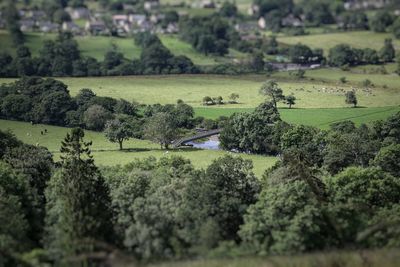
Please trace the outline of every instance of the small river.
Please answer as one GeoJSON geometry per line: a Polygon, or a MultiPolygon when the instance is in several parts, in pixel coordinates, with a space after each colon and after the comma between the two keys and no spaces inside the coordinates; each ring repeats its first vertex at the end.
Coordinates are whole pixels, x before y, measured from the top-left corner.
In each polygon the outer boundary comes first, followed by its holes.
{"type": "Polygon", "coordinates": [[[190,142],[186,144],[193,146],[195,148],[203,149],[214,150],[220,150],[219,146],[220,142],[216,140],[208,140],[200,143],[196,142],[190,142]]]}

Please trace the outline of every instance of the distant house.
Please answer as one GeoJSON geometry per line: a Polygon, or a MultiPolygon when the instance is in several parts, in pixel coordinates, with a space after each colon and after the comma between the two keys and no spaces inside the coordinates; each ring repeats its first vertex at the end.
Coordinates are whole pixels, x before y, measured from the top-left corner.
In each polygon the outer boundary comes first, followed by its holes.
{"type": "Polygon", "coordinates": [[[76,20],[81,19],[89,19],[90,17],[90,12],[87,8],[81,7],[77,8],[66,8],[67,13],[68,12],[72,19],[76,20]]]}
{"type": "Polygon", "coordinates": [[[123,4],[123,10],[125,11],[134,12],[135,10],[135,9],[134,5],[128,4],[123,4]]]}
{"type": "Polygon", "coordinates": [[[155,1],[145,1],[144,4],[144,9],[148,11],[149,11],[159,8],[160,4],[158,0],[153,0],[155,1]]]}
{"type": "Polygon", "coordinates": [[[51,33],[58,32],[60,27],[60,25],[55,23],[53,23],[49,21],[40,21],[38,25],[40,31],[44,33],[51,33]]]}
{"type": "Polygon", "coordinates": [[[132,33],[145,32],[154,32],[155,30],[154,24],[150,21],[146,20],[139,25],[134,26],[132,30],[132,33]]]}
{"type": "Polygon", "coordinates": [[[140,14],[130,14],[129,17],[129,22],[133,24],[134,25],[139,26],[144,22],[145,22],[147,18],[146,19],[146,15],[140,14]]]}
{"type": "Polygon", "coordinates": [[[344,8],[347,10],[355,10],[368,9],[372,8],[377,9],[383,8],[387,5],[391,3],[391,1],[389,0],[347,0],[344,4],[344,8]]]}
{"type": "Polygon", "coordinates": [[[19,9],[18,12],[18,16],[21,18],[27,18],[28,16],[27,17],[28,11],[29,10],[23,9],[19,9]]]}
{"type": "Polygon", "coordinates": [[[304,24],[302,20],[296,17],[292,14],[289,14],[289,15],[282,19],[282,25],[286,27],[300,27],[304,26],[304,24]]]}
{"type": "Polygon", "coordinates": [[[170,23],[167,25],[166,32],[172,34],[179,33],[179,27],[177,23],[170,23]]]}
{"type": "Polygon", "coordinates": [[[112,20],[114,25],[118,27],[122,27],[126,25],[130,24],[129,17],[128,15],[114,15],[113,17],[112,15],[112,20]]]}
{"type": "Polygon", "coordinates": [[[81,34],[82,32],[81,28],[73,22],[64,22],[62,25],[62,30],[64,31],[68,31],[76,35],[81,34]]]}
{"type": "Polygon", "coordinates": [[[255,22],[245,22],[243,23],[239,23],[234,26],[235,30],[239,32],[247,33],[251,31],[255,31],[258,30],[258,24],[255,22]]]}
{"type": "Polygon", "coordinates": [[[99,11],[95,12],[92,14],[92,19],[95,20],[101,20],[101,18],[107,15],[106,12],[102,12],[99,11]]]}
{"type": "Polygon", "coordinates": [[[167,25],[168,26],[164,28],[160,26],[156,29],[156,33],[167,34],[175,34],[179,32],[179,28],[177,24],[175,23],[170,23],[167,25]]]}
{"type": "Polygon", "coordinates": [[[150,16],[150,21],[156,24],[163,20],[165,17],[165,15],[163,14],[154,14],[150,16]]]}
{"type": "Polygon", "coordinates": [[[248,14],[251,16],[255,16],[259,14],[260,8],[258,5],[252,4],[248,10],[248,14]]]}
{"type": "Polygon", "coordinates": [[[31,19],[23,19],[25,20],[20,20],[20,30],[24,32],[27,31],[33,31],[36,25],[35,21],[31,19]]]}
{"type": "Polygon", "coordinates": [[[258,39],[259,39],[261,38],[253,34],[247,34],[249,35],[245,35],[241,36],[241,40],[248,41],[254,41],[258,39]]]}
{"type": "Polygon", "coordinates": [[[85,30],[91,34],[94,35],[102,35],[109,34],[109,31],[104,22],[100,20],[96,20],[98,21],[88,21],[85,26],[85,30]]]}
{"type": "Polygon", "coordinates": [[[36,21],[45,20],[46,18],[46,13],[44,11],[40,10],[31,10],[27,12],[27,17],[28,17],[36,21]]]}
{"type": "Polygon", "coordinates": [[[264,17],[260,17],[257,22],[259,28],[261,29],[265,29],[266,27],[266,21],[264,17]]]}

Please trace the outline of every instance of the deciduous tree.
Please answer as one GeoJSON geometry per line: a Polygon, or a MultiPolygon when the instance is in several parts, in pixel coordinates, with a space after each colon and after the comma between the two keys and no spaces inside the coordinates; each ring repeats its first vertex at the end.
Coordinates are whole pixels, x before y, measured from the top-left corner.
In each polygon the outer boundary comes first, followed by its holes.
{"type": "Polygon", "coordinates": [[[273,104],[276,109],[277,107],[277,102],[278,102],[284,99],[283,91],[282,90],[278,85],[276,81],[272,80],[267,80],[262,86],[259,91],[260,94],[263,95],[269,99],[270,99],[273,104]]]}

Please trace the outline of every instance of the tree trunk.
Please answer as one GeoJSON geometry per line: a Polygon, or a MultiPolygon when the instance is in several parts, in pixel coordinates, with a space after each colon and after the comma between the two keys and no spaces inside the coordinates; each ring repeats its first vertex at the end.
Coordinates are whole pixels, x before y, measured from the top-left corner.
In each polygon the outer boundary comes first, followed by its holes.
{"type": "Polygon", "coordinates": [[[289,104],[289,109],[291,109],[292,104],[289,104]]]}
{"type": "Polygon", "coordinates": [[[118,141],[119,145],[119,149],[122,150],[123,150],[123,140],[120,140],[118,141]]]}

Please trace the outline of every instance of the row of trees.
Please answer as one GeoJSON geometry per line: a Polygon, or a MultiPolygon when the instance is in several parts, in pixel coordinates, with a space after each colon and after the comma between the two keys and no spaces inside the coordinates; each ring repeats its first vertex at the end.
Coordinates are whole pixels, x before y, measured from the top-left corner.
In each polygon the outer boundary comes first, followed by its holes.
{"type": "Polygon", "coordinates": [[[378,64],[395,61],[396,53],[393,44],[392,39],[386,39],[382,47],[379,51],[369,48],[362,49],[354,48],[346,44],[340,44],[335,46],[329,50],[328,58],[324,57],[322,49],[312,49],[306,45],[300,43],[288,47],[280,45],[277,41],[275,36],[273,36],[268,39],[258,41],[253,44],[261,53],[261,57],[256,59],[260,62],[261,69],[265,71],[267,67],[263,60],[263,54],[276,55],[286,55],[292,63],[301,64],[324,64],[332,66],[349,66],[365,64],[378,64]]]}
{"type": "MultiPolygon", "coordinates": [[[[61,144],[61,162],[54,166],[51,155],[46,149],[21,144],[11,133],[0,132],[0,217],[2,221],[0,228],[0,263],[10,266],[22,264],[37,266],[44,262],[67,265],[112,263],[116,259],[120,261],[149,261],[207,256],[272,255],[304,252],[344,247],[361,248],[379,248],[399,245],[398,225],[400,210],[400,167],[399,113],[383,121],[375,122],[371,127],[363,126],[357,128],[349,121],[334,124],[329,131],[322,131],[310,126],[281,124],[281,134],[272,129],[269,134],[280,140],[277,144],[281,154],[280,160],[259,180],[253,174],[251,161],[238,157],[226,156],[213,161],[205,170],[198,170],[186,159],[174,156],[157,160],[153,158],[135,161],[123,167],[98,168],[94,165],[89,142],[84,141],[84,132],[80,129],[73,129],[61,144]]],[[[264,112],[252,120],[259,122],[258,129],[280,118],[271,109],[272,105],[264,104],[264,112]]]]}
{"type": "Polygon", "coordinates": [[[351,46],[344,44],[340,44],[330,49],[328,58],[329,64],[333,66],[337,66],[341,67],[346,65],[351,66],[363,64],[377,64],[382,63],[391,62],[395,59],[396,53],[392,43],[392,39],[386,39],[383,46],[379,51],[369,48],[362,49],[352,48],[351,46]]]}
{"type": "Polygon", "coordinates": [[[71,33],[66,32],[60,33],[56,40],[46,40],[39,52],[38,57],[32,57],[30,50],[25,46],[18,46],[15,58],[6,52],[0,53],[0,76],[5,77],[17,77],[38,75],[39,76],[73,76],[77,77],[111,75],[130,75],[153,74],[169,74],[198,73],[199,70],[190,59],[184,56],[174,56],[161,42],[158,37],[149,33],[140,34],[137,39],[144,39],[143,35],[151,36],[146,38],[148,42],[141,43],[142,51],[140,59],[130,60],[125,59],[123,54],[115,47],[107,51],[102,62],[98,62],[95,58],[82,56],[77,43],[73,38],[71,33]]]}
{"type": "MultiPolygon", "coordinates": [[[[203,105],[209,106],[210,105],[221,105],[227,103],[223,100],[222,96],[215,97],[205,96],[202,100],[203,105]]],[[[239,94],[235,93],[231,93],[233,94],[230,94],[228,98],[229,98],[228,103],[231,104],[238,104],[239,94]]]]}
{"type": "Polygon", "coordinates": [[[153,117],[159,113],[164,113],[171,117],[173,122],[168,127],[175,128],[191,129],[197,125],[202,123],[203,118],[194,119],[194,113],[193,108],[182,101],[178,101],[177,105],[161,105],[141,106],[137,103],[124,100],[97,96],[89,89],[82,89],[75,97],[71,97],[66,85],[59,81],[52,79],[45,79],[33,77],[25,77],[13,83],[1,85],[0,90],[0,117],[6,119],[28,121],[28,122],[49,124],[72,127],[81,127],[92,130],[101,131],[107,128],[113,129],[117,125],[129,126],[127,132],[127,136],[139,138],[143,136],[143,125],[148,122],[152,121],[153,117]],[[144,112],[139,112],[140,107],[144,112]]]}
{"type": "Polygon", "coordinates": [[[139,118],[130,116],[118,115],[114,118],[105,122],[105,130],[104,130],[106,138],[112,142],[118,143],[121,150],[123,149],[123,142],[132,138],[144,138],[160,144],[161,148],[168,149],[170,144],[179,137],[182,133],[201,125],[205,122],[203,117],[194,118],[194,111],[192,107],[179,100],[176,105],[169,104],[165,105],[156,104],[151,106],[147,106],[144,110],[144,116],[139,118]]]}
{"type": "Polygon", "coordinates": [[[107,138],[111,141],[119,144],[121,150],[123,146],[123,142],[131,138],[143,138],[151,140],[166,148],[183,133],[191,131],[196,127],[214,128],[219,126],[217,121],[206,120],[202,117],[194,117],[194,109],[179,99],[176,104],[161,105],[157,104],[147,106],[125,100],[98,96],[90,89],[81,89],[75,97],[71,97],[66,85],[59,81],[52,79],[45,79],[34,77],[26,77],[10,84],[4,84],[0,86],[0,117],[4,119],[25,121],[33,123],[40,123],[72,127],[80,127],[91,130],[104,131],[107,138]]]}
{"type": "MultiPolygon", "coordinates": [[[[312,49],[306,45],[298,44],[288,47],[279,47],[275,37],[256,44],[261,50],[253,49],[251,58],[245,65],[225,64],[202,68],[195,66],[191,60],[185,56],[175,56],[164,46],[156,35],[147,32],[136,34],[135,43],[142,48],[141,59],[127,60],[117,47],[114,47],[106,53],[102,62],[98,62],[95,58],[82,56],[77,43],[70,33],[61,33],[55,41],[49,40],[45,41],[37,57],[32,57],[30,50],[24,46],[19,46],[14,57],[6,52],[0,53],[0,77],[45,76],[77,76],[75,77],[110,75],[174,74],[197,73],[231,74],[269,71],[272,67],[264,61],[264,54],[280,54],[287,55],[292,63],[303,64],[324,64],[327,60],[329,65],[336,66],[367,64],[376,64],[393,61],[395,57],[395,51],[391,39],[386,40],[381,50],[377,51],[369,48],[363,49],[357,49],[345,44],[341,44],[330,49],[328,59],[324,58],[322,49],[312,49]]],[[[225,37],[230,36],[226,29],[217,29],[213,29],[225,37]]],[[[198,33],[188,26],[188,34],[197,40],[193,34],[198,33]]]]}

